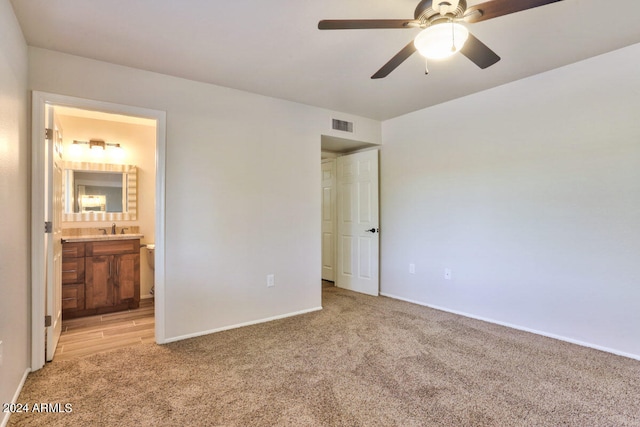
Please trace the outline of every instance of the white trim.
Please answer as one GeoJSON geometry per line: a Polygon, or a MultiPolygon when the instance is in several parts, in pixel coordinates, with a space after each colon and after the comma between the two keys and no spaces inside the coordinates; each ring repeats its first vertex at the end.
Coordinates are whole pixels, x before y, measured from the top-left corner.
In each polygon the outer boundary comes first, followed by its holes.
{"type": "Polygon", "coordinates": [[[44,144],[42,144],[45,124],[45,98],[43,93],[33,91],[32,98],[32,150],[31,207],[31,269],[32,273],[31,294],[31,370],[37,370],[44,366],[45,360],[45,329],[44,325],[45,305],[45,270],[44,245],[45,237],[43,231],[45,215],[44,198],[44,144]]]}
{"type": "Polygon", "coordinates": [[[236,324],[214,329],[165,339],[165,343],[180,341],[186,339],[207,335],[218,332],[259,324],[281,319],[309,313],[322,310],[322,306],[294,312],[262,319],[236,324]]]}
{"type": "MultiPolygon", "coordinates": [[[[24,373],[15,393],[11,401],[14,404],[18,402],[18,399],[27,377],[31,369],[27,368],[24,373]]],[[[8,423],[11,414],[12,413],[8,412],[4,414],[4,416],[1,423],[0,421],[0,427],[5,427],[8,423]]]]}
{"type": "Polygon", "coordinates": [[[155,330],[156,342],[163,343],[165,334],[164,292],[165,266],[165,221],[166,137],[166,112],[144,108],[36,91],[33,91],[32,96],[32,216],[31,224],[32,230],[32,244],[31,327],[31,370],[35,371],[43,367],[45,362],[44,349],[44,315],[45,311],[44,300],[44,223],[44,157],[43,144],[45,108],[47,104],[151,119],[156,121],[156,198],[155,221],[155,252],[156,256],[155,273],[155,330]]]}
{"type": "Polygon", "coordinates": [[[156,131],[156,192],[155,199],[156,203],[155,214],[155,221],[154,280],[155,330],[155,337],[156,343],[161,344],[165,342],[165,334],[166,329],[165,322],[165,234],[166,230],[165,217],[166,200],[165,202],[166,182],[166,112],[160,110],[160,116],[156,118],[157,122],[156,131]]]}
{"type": "Polygon", "coordinates": [[[464,312],[433,305],[385,293],[379,295],[391,298],[450,313],[490,323],[499,325],[518,330],[570,343],[585,347],[590,348],[625,357],[633,359],[640,360],[640,355],[624,352],[614,349],[590,343],[546,332],[488,318],[471,314],[464,312]]]}

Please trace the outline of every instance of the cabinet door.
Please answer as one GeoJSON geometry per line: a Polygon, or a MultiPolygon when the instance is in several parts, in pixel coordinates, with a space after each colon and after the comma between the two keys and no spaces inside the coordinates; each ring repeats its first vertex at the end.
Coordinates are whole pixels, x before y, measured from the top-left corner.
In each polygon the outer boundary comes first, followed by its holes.
{"type": "Polygon", "coordinates": [[[85,281],[86,285],[85,294],[85,307],[88,309],[104,307],[109,307],[114,305],[114,292],[113,279],[114,269],[113,262],[114,256],[94,256],[86,258],[85,267],[85,281]]]}
{"type": "Polygon", "coordinates": [[[62,254],[63,258],[85,258],[85,242],[64,242],[62,248],[62,254]]]}
{"type": "Polygon", "coordinates": [[[85,287],[84,283],[77,284],[62,284],[62,301],[63,317],[68,314],[71,314],[79,310],[83,310],[85,307],[84,295],[85,287]]]}
{"type": "Polygon", "coordinates": [[[126,302],[138,302],[140,298],[140,288],[139,284],[140,270],[140,254],[125,254],[113,256],[116,267],[116,273],[114,279],[116,298],[115,304],[126,302]]]}
{"type": "Polygon", "coordinates": [[[83,283],[85,278],[85,258],[68,258],[62,257],[62,285],[69,284],[83,283]]]}

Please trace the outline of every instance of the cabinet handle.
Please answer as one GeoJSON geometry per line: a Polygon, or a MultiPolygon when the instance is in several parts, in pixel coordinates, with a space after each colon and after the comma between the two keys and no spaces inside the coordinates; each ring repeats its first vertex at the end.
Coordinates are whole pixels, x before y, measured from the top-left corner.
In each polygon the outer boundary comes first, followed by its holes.
{"type": "Polygon", "coordinates": [[[114,258],[113,262],[115,263],[115,267],[116,273],[113,279],[113,283],[114,287],[119,287],[118,278],[118,263],[117,259],[114,258]]]}
{"type": "Polygon", "coordinates": [[[62,270],[62,273],[72,273],[77,272],[77,270],[62,270]]]}

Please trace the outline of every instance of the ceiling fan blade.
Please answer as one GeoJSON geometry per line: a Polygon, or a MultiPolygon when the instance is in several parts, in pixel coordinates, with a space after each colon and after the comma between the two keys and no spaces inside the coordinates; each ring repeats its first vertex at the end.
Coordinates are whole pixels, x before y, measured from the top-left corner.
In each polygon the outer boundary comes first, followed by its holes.
{"type": "Polygon", "coordinates": [[[382,67],[370,78],[373,79],[377,79],[386,77],[389,74],[414,53],[416,49],[413,41],[408,44],[382,67]]]}
{"type": "Polygon", "coordinates": [[[493,0],[473,6],[470,6],[465,13],[466,18],[465,20],[470,23],[478,22],[498,17],[505,15],[530,9],[560,1],[563,0],[520,0],[516,1],[512,0],[493,0]],[[482,13],[472,13],[479,10],[482,13]]]}
{"type": "Polygon", "coordinates": [[[389,19],[387,20],[321,20],[318,24],[318,29],[323,30],[350,29],[360,29],[399,28],[412,28],[412,26],[419,25],[419,22],[409,19],[402,20],[400,19],[389,19]]]}
{"type": "Polygon", "coordinates": [[[494,64],[500,60],[500,57],[487,46],[470,33],[463,47],[460,52],[479,67],[484,69],[494,64]]]}

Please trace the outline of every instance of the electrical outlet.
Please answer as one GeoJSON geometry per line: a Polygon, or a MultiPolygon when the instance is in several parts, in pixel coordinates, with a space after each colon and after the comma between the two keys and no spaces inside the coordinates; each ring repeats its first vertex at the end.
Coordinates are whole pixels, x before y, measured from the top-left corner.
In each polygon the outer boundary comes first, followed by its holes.
{"type": "Polygon", "coordinates": [[[409,273],[411,274],[415,274],[415,264],[411,263],[409,265],[409,273]]]}
{"type": "Polygon", "coordinates": [[[267,287],[274,287],[275,285],[275,279],[274,274],[270,274],[268,275],[267,276],[267,287]]]}
{"type": "Polygon", "coordinates": [[[447,280],[451,280],[451,273],[452,275],[451,269],[447,268],[445,268],[444,274],[444,278],[447,280]]]}

